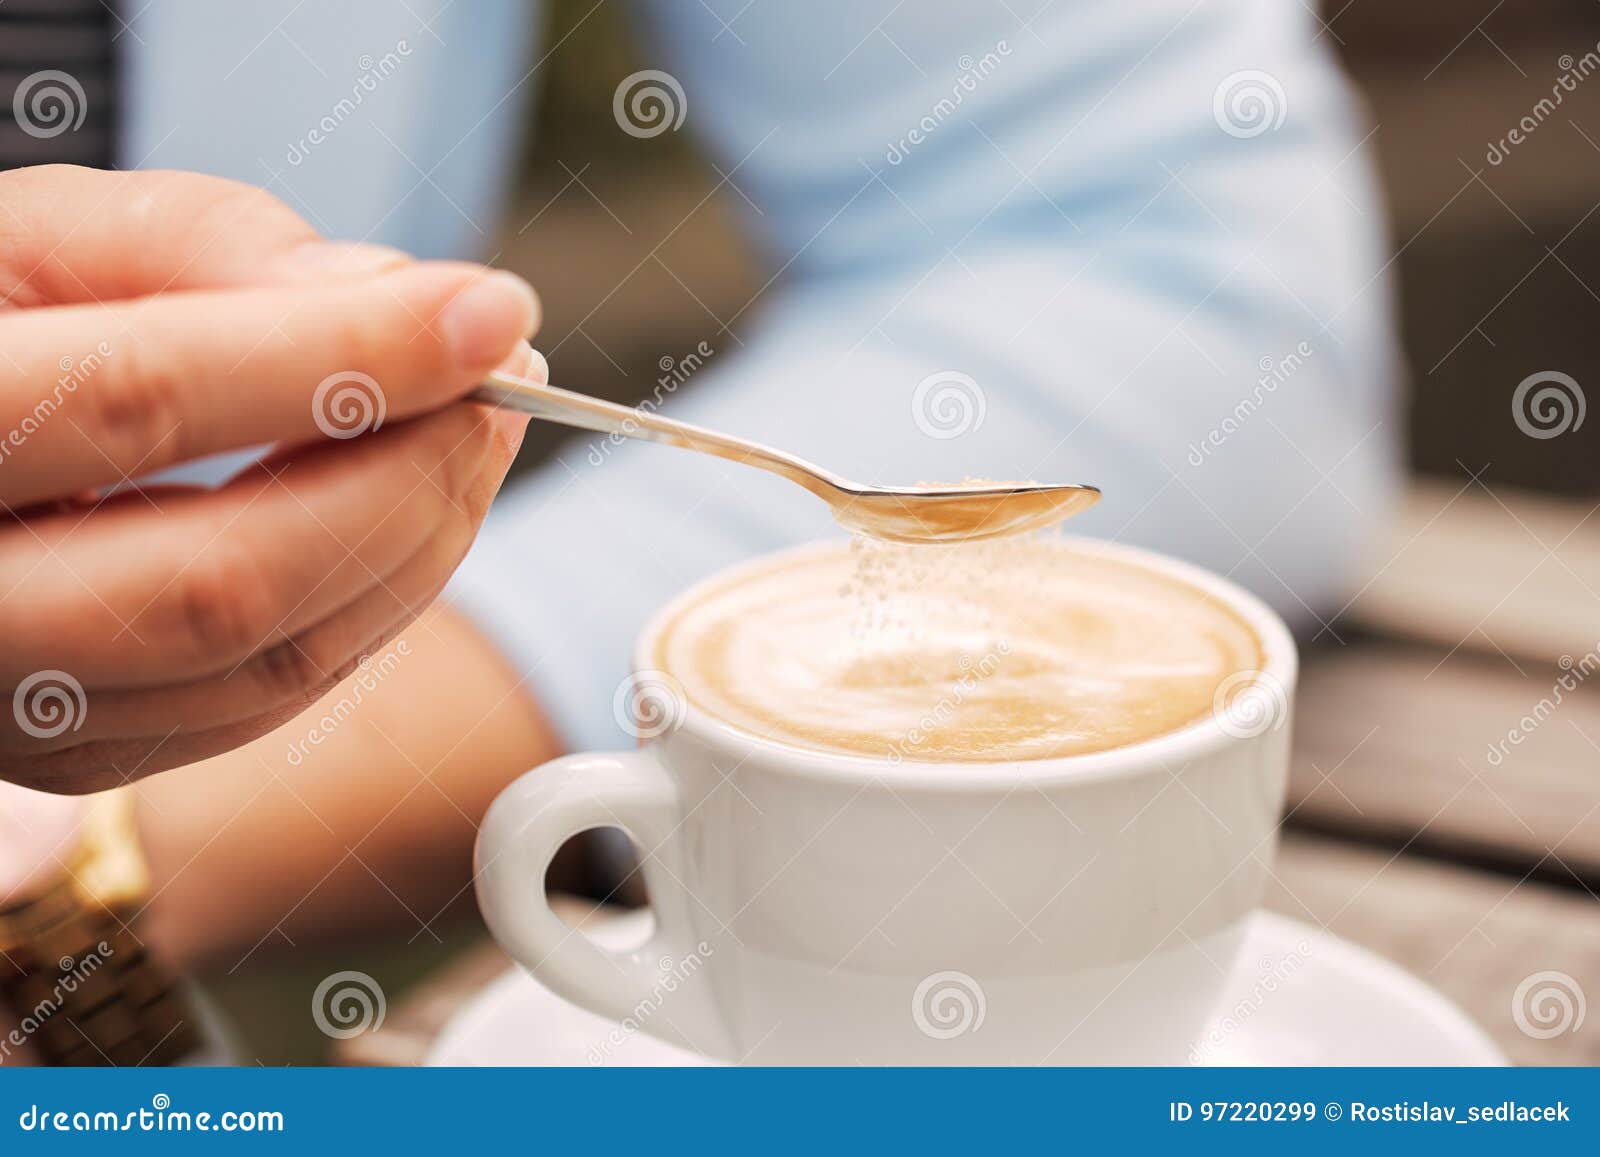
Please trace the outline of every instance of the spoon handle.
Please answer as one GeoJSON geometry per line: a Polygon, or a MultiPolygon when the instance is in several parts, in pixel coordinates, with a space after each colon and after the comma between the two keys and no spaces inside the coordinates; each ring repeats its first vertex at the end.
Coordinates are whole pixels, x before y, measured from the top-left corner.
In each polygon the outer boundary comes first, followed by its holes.
{"type": "Polygon", "coordinates": [[[616,436],[632,438],[689,449],[775,472],[824,497],[834,489],[821,469],[801,459],[740,438],[666,418],[641,407],[628,407],[495,371],[466,396],[467,400],[509,408],[544,420],[616,436]]]}

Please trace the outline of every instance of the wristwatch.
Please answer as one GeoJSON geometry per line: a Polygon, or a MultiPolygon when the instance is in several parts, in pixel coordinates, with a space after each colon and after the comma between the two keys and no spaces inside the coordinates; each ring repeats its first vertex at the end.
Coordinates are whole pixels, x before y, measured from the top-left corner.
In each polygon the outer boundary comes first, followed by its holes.
{"type": "Polygon", "coordinates": [[[0,783],[0,1005],[11,1014],[9,1031],[0,1031],[0,1064],[25,1047],[45,1065],[170,1065],[198,1050],[203,1036],[186,994],[166,968],[150,956],[131,924],[150,891],[149,873],[135,823],[131,793],[126,788],[90,797],[60,797],[0,783]]]}

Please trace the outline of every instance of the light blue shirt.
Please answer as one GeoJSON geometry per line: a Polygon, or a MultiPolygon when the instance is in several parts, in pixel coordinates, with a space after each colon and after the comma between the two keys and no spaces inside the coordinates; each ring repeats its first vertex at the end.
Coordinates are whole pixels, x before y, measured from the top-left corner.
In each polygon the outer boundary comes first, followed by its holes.
{"type": "MultiPolygon", "coordinates": [[[[652,80],[731,181],[774,279],[746,308],[687,338],[657,394],[663,412],[780,445],[856,479],[897,483],[976,476],[1096,482],[1107,497],[1072,530],[1152,546],[1233,576],[1313,632],[1338,611],[1396,480],[1395,359],[1380,207],[1370,170],[1371,141],[1311,13],[1282,0],[1078,0],[1010,4],[868,0],[639,2],[644,64],[674,81],[652,80]]],[[[156,0],[135,21],[127,163],[206,169],[266,185],[331,235],[388,241],[427,255],[480,252],[498,209],[543,54],[528,5],[511,0],[322,5],[156,0]],[[389,54],[396,60],[357,102],[351,92],[389,54]]],[[[835,532],[822,505],[788,484],[736,465],[664,448],[577,437],[549,465],[502,496],[449,594],[503,651],[576,748],[631,744],[611,712],[635,633],[656,606],[709,571],[758,553],[835,532]]]]}

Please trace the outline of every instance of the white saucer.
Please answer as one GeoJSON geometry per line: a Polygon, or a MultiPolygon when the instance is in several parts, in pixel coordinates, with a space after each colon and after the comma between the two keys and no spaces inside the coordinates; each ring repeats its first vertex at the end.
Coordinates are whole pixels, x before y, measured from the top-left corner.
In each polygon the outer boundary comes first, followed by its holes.
{"type": "MultiPolygon", "coordinates": [[[[1255,916],[1226,997],[1192,1057],[1197,1064],[1270,1066],[1289,1065],[1360,1066],[1504,1065],[1506,1059],[1484,1032],[1444,996],[1382,958],[1309,925],[1263,911],[1255,916]]],[[[717,1063],[641,1032],[620,1033],[617,1024],[566,1002],[519,968],[497,979],[448,1023],[425,1062],[437,1066],[691,1066],[717,1063]]],[[[642,941],[648,931],[650,914],[642,910],[589,926],[594,940],[614,950],[642,941]]]]}

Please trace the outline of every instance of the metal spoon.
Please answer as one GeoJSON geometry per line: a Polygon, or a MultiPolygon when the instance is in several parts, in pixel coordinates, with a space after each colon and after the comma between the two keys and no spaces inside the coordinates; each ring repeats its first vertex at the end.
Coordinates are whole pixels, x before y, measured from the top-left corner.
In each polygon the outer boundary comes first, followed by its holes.
{"type": "Polygon", "coordinates": [[[1086,510],[1102,497],[1098,488],[1087,484],[986,483],[885,487],[854,483],[790,454],[732,436],[496,371],[466,396],[469,400],[510,408],[538,418],[584,429],[682,447],[768,470],[802,486],[828,504],[836,521],[845,529],[871,537],[900,543],[944,543],[987,539],[1042,528],[1086,510]]]}

